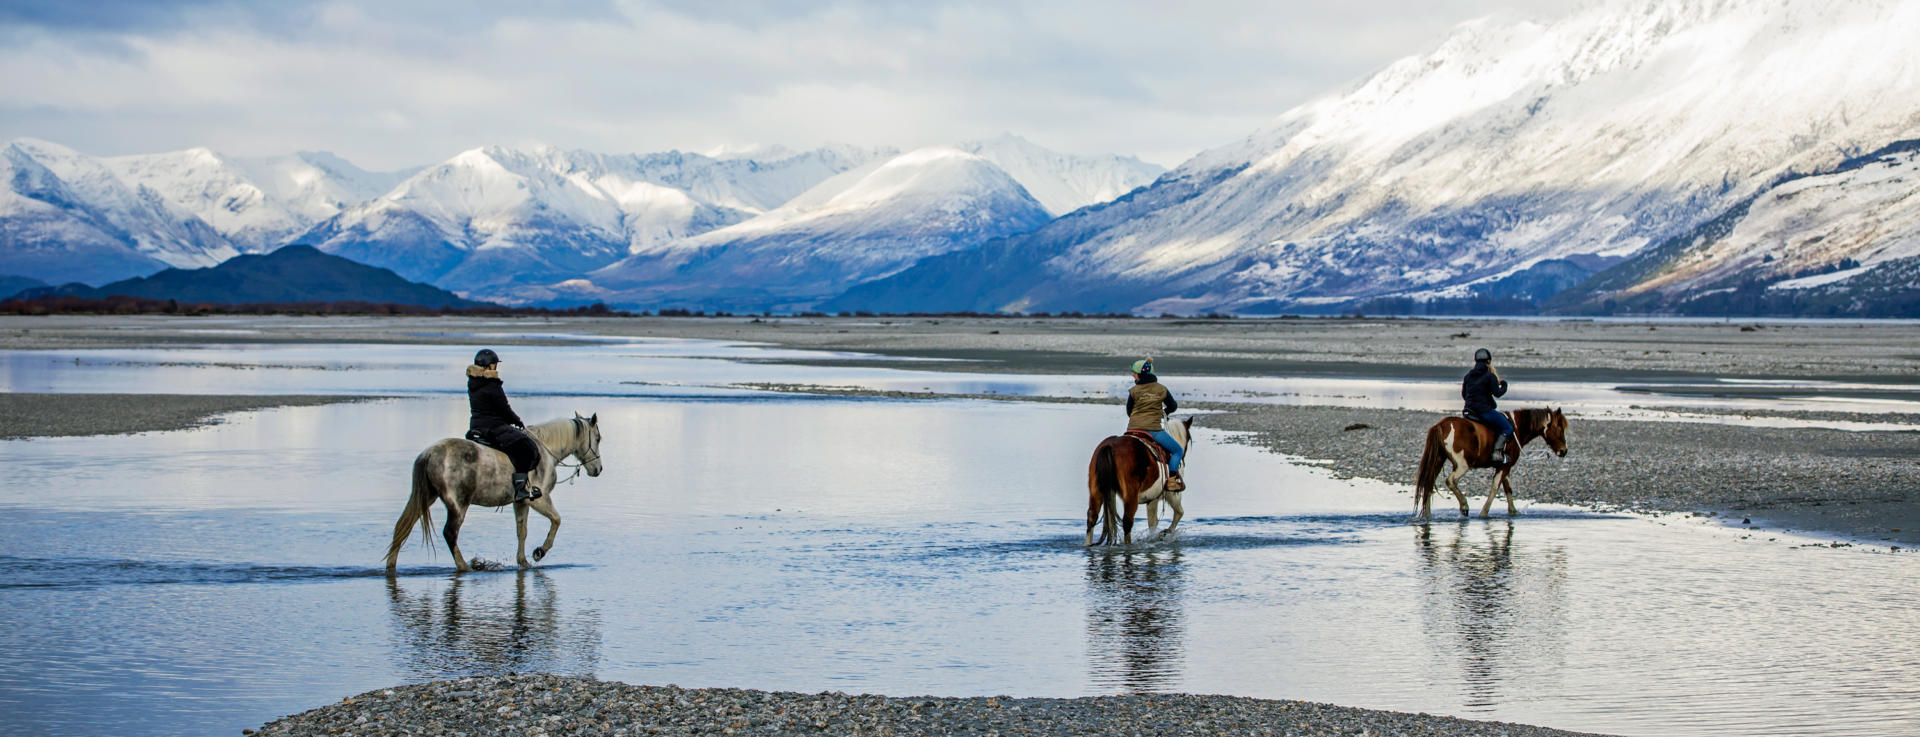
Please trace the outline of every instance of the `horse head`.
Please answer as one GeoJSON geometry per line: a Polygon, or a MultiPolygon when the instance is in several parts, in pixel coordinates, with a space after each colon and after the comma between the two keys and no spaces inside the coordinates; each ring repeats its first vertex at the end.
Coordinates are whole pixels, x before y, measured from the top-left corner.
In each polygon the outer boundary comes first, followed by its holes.
{"type": "Polygon", "coordinates": [[[601,433],[597,423],[597,413],[587,417],[582,417],[575,412],[574,418],[576,427],[579,432],[579,451],[574,455],[583,459],[583,465],[588,477],[597,477],[603,469],[599,447],[601,439],[601,433]]]}
{"type": "Polygon", "coordinates": [[[1173,435],[1176,441],[1182,448],[1191,451],[1191,427],[1194,419],[1189,416],[1180,419],[1179,421],[1163,427],[1173,435]]]}
{"type": "Polygon", "coordinates": [[[1552,451],[1560,457],[1565,457],[1568,451],[1566,437],[1568,421],[1560,409],[1554,408],[1548,411],[1544,427],[1541,433],[1552,451]]]}

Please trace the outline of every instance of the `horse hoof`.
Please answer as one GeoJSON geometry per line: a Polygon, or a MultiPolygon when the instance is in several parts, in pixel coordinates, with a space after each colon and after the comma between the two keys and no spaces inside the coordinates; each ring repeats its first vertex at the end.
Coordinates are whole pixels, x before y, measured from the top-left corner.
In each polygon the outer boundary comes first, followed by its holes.
{"type": "Polygon", "coordinates": [[[543,547],[538,547],[533,552],[533,557],[536,562],[543,559],[546,553],[546,549],[543,547]]]}

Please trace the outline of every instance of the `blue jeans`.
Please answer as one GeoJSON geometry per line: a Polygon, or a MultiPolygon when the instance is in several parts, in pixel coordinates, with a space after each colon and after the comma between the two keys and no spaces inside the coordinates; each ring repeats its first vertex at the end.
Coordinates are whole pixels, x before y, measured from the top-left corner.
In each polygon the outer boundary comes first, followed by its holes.
{"type": "Polygon", "coordinates": [[[1500,434],[1510,435],[1514,433],[1513,425],[1505,415],[1494,409],[1475,416],[1476,419],[1494,429],[1500,434]]]}
{"type": "Polygon", "coordinates": [[[1158,430],[1151,433],[1153,438],[1169,452],[1169,465],[1170,473],[1176,473],[1180,471],[1184,450],[1175,440],[1171,434],[1164,430],[1158,430]]]}

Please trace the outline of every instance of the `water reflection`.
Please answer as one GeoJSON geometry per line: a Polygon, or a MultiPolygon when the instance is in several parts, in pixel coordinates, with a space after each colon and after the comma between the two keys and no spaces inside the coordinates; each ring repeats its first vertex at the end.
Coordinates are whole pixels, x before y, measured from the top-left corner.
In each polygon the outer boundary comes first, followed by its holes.
{"type": "Polygon", "coordinates": [[[1416,526],[1416,547],[1426,583],[1422,609],[1430,646],[1444,658],[1456,661],[1461,674],[1462,705],[1471,711],[1489,711],[1543,685],[1534,678],[1549,678],[1560,670],[1566,621],[1565,601],[1566,555],[1558,545],[1535,551],[1521,547],[1523,562],[1516,566],[1515,525],[1510,519],[1483,523],[1425,524],[1416,526]]]}
{"type": "Polygon", "coordinates": [[[533,671],[591,673],[599,660],[601,638],[599,613],[593,610],[567,611],[561,605],[554,578],[537,569],[492,575],[457,576],[446,579],[387,579],[388,606],[393,616],[399,666],[414,680],[533,671]]]}
{"type": "Polygon", "coordinates": [[[1176,691],[1185,664],[1181,552],[1177,547],[1160,550],[1101,551],[1088,553],[1085,573],[1087,584],[1087,641],[1090,682],[1101,692],[1148,693],[1176,691]]]}

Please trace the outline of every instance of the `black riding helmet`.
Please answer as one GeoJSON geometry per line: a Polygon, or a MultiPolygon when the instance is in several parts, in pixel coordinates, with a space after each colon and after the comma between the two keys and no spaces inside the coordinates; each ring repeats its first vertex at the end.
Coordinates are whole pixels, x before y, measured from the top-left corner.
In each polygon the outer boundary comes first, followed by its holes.
{"type": "Polygon", "coordinates": [[[1488,362],[1491,360],[1492,356],[1491,352],[1485,348],[1475,350],[1474,357],[1475,362],[1488,362]]]}
{"type": "Polygon", "coordinates": [[[476,355],[474,359],[474,365],[482,367],[490,367],[498,364],[500,360],[497,354],[492,349],[481,349],[476,355]]]}

